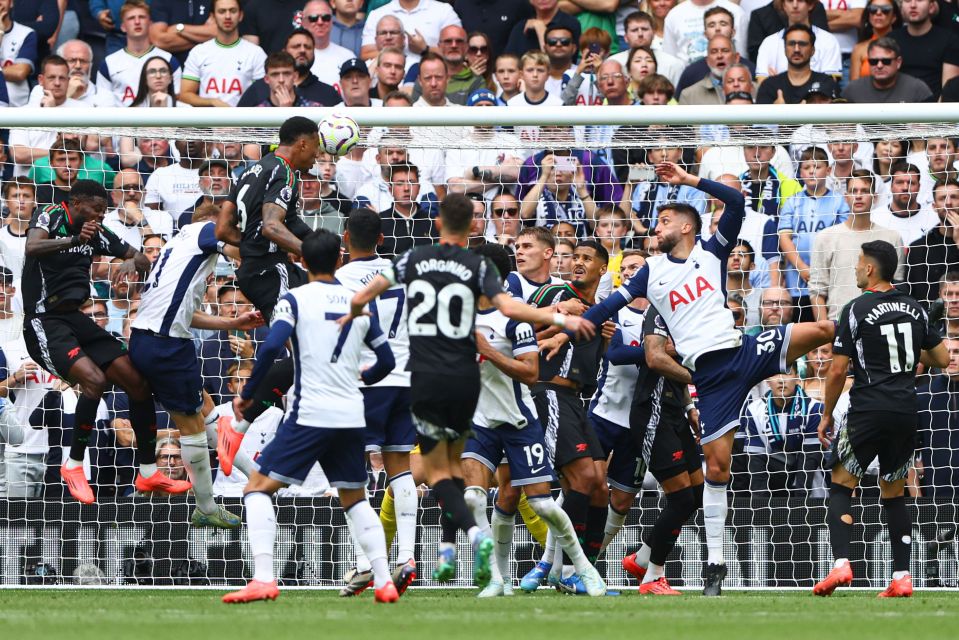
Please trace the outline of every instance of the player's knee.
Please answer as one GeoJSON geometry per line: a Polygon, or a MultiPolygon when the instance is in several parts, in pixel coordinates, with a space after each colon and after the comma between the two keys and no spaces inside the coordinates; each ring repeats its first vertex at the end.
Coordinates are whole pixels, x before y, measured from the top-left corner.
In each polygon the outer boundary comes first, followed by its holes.
{"type": "Polygon", "coordinates": [[[102,396],[105,390],[107,382],[106,375],[96,367],[91,367],[89,371],[85,372],[79,384],[82,394],[90,398],[98,398],[102,396]]]}
{"type": "Polygon", "coordinates": [[[835,323],[830,320],[816,321],[816,328],[820,334],[819,337],[824,345],[825,342],[831,341],[834,337],[835,331],[835,323]]]}
{"type": "Polygon", "coordinates": [[[620,513],[625,513],[630,509],[635,499],[635,494],[629,493],[615,489],[610,491],[609,498],[610,506],[616,511],[620,513]]]}
{"type": "Polygon", "coordinates": [[[730,462],[716,459],[707,459],[706,464],[706,475],[709,480],[715,483],[724,483],[729,481],[730,477],[730,462]]]}
{"type": "Polygon", "coordinates": [[[476,486],[467,487],[464,493],[464,498],[471,511],[475,512],[481,509],[486,509],[488,501],[488,492],[483,488],[476,486]]]}
{"type": "Polygon", "coordinates": [[[561,509],[552,498],[551,496],[542,496],[528,500],[531,509],[542,519],[548,523],[552,523],[554,518],[561,509]]]}
{"type": "Polygon", "coordinates": [[[501,485],[498,490],[496,504],[502,510],[507,513],[514,513],[518,507],[520,496],[520,489],[507,484],[505,486],[501,485]]]}
{"type": "Polygon", "coordinates": [[[697,508],[697,502],[695,494],[691,487],[687,487],[666,495],[667,502],[671,504],[678,512],[690,514],[694,512],[697,508]]]}

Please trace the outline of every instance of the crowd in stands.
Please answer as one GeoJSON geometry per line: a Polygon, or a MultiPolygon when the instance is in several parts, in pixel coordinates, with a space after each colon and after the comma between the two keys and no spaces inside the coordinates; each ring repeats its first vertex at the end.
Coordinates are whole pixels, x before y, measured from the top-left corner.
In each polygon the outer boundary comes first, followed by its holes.
{"type": "MultiPolygon", "coordinates": [[[[959,101],[959,15],[954,1],[935,0],[307,0],[0,0],[0,106],[7,108],[200,108],[325,106],[434,108],[683,105],[869,103],[959,101]]],[[[925,305],[947,339],[952,359],[948,369],[919,377],[923,440],[911,492],[951,499],[959,482],[959,187],[957,138],[901,137],[846,142],[830,127],[803,127],[788,145],[769,145],[756,129],[719,126],[664,129],[659,143],[643,149],[630,140],[656,138],[656,129],[598,124],[565,131],[560,127],[472,128],[453,146],[390,144],[398,133],[416,141],[419,131],[379,131],[343,158],[322,155],[300,182],[307,224],[341,232],[347,212],[359,205],[381,212],[385,256],[436,240],[437,203],[448,193],[464,192],[477,203],[473,242],[513,245],[524,226],[547,227],[556,239],[553,273],[569,278],[569,258],[577,241],[596,237],[611,254],[606,292],[619,284],[619,261],[626,248],[656,254],[657,207],[668,201],[686,201],[702,213],[704,238],[714,233],[723,205],[694,189],[658,183],[652,165],[667,160],[744,191],[749,207],[728,267],[727,300],[746,332],[795,320],[836,319],[847,302],[858,295],[853,269],[861,242],[886,239],[900,249],[899,285],[925,305]],[[573,148],[550,148],[553,134],[577,141],[573,148]],[[688,145],[688,140],[723,142],[724,146],[688,145]]],[[[0,131],[0,281],[0,396],[6,398],[0,418],[0,496],[53,497],[63,492],[56,474],[77,398],[68,385],[30,362],[22,342],[23,311],[18,296],[26,231],[37,209],[67,200],[75,179],[96,179],[113,198],[105,224],[156,262],[168,241],[199,207],[223,202],[237,176],[269,150],[252,143],[96,135],[16,129],[0,131]]],[[[812,352],[797,369],[767,381],[744,408],[736,487],[777,496],[822,491],[822,453],[815,437],[828,347],[812,352]]],[[[99,496],[131,494],[134,466],[127,396],[112,391],[103,402],[89,454],[90,476],[99,496]]],[[[250,332],[195,332],[206,387],[217,404],[229,403],[248,375],[266,328],[250,332]]],[[[111,332],[126,337],[138,307],[139,283],[111,284],[111,260],[95,263],[86,313],[111,332]]],[[[209,312],[232,317],[252,308],[232,280],[235,264],[222,260],[203,301],[209,312]]],[[[161,410],[161,460],[181,478],[176,430],[161,410]]],[[[222,478],[221,495],[238,495],[243,482],[222,478]]],[[[321,481],[307,491],[326,491],[321,481]]]]}

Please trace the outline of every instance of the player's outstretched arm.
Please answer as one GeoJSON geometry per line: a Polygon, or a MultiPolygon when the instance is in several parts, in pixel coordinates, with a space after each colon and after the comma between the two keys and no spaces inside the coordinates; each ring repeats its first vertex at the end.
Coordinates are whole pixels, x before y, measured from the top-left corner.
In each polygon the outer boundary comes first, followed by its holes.
{"type": "Polygon", "coordinates": [[[538,353],[535,351],[519,354],[513,357],[507,356],[491,346],[481,331],[477,329],[475,333],[478,353],[485,359],[491,362],[494,366],[512,379],[529,386],[538,382],[539,371],[538,353]]]}
{"type": "Polygon", "coordinates": [[[534,308],[512,297],[504,291],[492,297],[491,302],[499,311],[511,319],[536,325],[553,325],[564,328],[572,334],[584,339],[590,339],[595,334],[595,325],[584,318],[575,316],[568,316],[545,309],[534,308]]]}
{"type": "Polygon", "coordinates": [[[830,447],[833,437],[833,415],[836,405],[844,387],[849,364],[849,357],[834,352],[832,361],[825,380],[823,404],[823,415],[820,421],[818,432],[819,441],[826,447],[830,447]]]}
{"type": "Polygon", "coordinates": [[[361,378],[365,384],[372,385],[384,379],[395,367],[395,358],[386,336],[382,331],[376,318],[374,317],[363,341],[374,351],[377,359],[372,366],[361,372],[361,378]]]}
{"type": "Polygon", "coordinates": [[[234,202],[227,200],[220,205],[220,210],[216,220],[215,233],[216,239],[229,245],[238,247],[242,239],[242,233],[236,225],[236,206],[234,202]]]}
{"type": "Polygon", "coordinates": [[[622,330],[617,329],[613,335],[606,353],[610,363],[616,365],[641,365],[646,363],[646,358],[645,349],[643,345],[636,346],[624,344],[622,330]]]}
{"type": "Polygon", "coordinates": [[[665,337],[653,334],[647,334],[644,338],[646,361],[647,366],[654,371],[664,376],[681,383],[692,384],[691,373],[666,352],[667,341],[665,337]]]}
{"type": "Polygon", "coordinates": [[[284,222],[286,215],[286,209],[274,203],[264,203],[262,207],[262,216],[263,220],[262,233],[263,237],[272,242],[285,251],[298,256],[302,254],[302,241],[288,229],[284,222]]]}
{"type": "Polygon", "coordinates": [[[351,301],[351,306],[350,313],[341,317],[337,322],[342,327],[355,318],[364,314],[364,310],[368,304],[392,286],[391,281],[381,274],[378,274],[366,287],[356,292],[351,301]]]}
{"type": "Polygon", "coordinates": [[[933,348],[928,350],[921,350],[920,362],[929,367],[944,368],[949,365],[949,354],[944,342],[941,342],[933,348]]]}
{"type": "Polygon", "coordinates": [[[79,234],[70,237],[50,239],[47,229],[35,227],[28,230],[25,246],[25,255],[29,257],[37,257],[59,252],[64,249],[86,244],[95,236],[99,229],[98,223],[87,221],[83,226],[79,234]]]}
{"type": "Polygon", "coordinates": [[[248,331],[264,325],[265,321],[261,313],[257,311],[246,312],[234,318],[230,318],[215,316],[199,311],[195,311],[192,317],[190,326],[197,329],[212,330],[235,330],[248,331]]]}

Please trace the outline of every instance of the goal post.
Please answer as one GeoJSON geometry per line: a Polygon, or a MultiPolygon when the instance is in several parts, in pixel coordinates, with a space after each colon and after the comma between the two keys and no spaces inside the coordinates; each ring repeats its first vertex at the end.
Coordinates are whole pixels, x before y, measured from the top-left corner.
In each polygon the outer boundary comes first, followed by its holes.
{"type": "MultiPolygon", "coordinates": [[[[835,318],[840,304],[858,293],[849,273],[859,248],[854,234],[822,234],[853,216],[845,192],[849,170],[873,171],[869,229],[885,226],[901,251],[903,285],[926,306],[956,354],[949,369],[919,375],[919,441],[909,500],[913,526],[912,576],[918,587],[959,586],[955,496],[959,485],[959,437],[954,435],[959,394],[959,255],[950,220],[959,221],[959,185],[951,185],[959,158],[959,104],[833,105],[446,108],[4,109],[2,126],[11,131],[1,180],[5,225],[27,215],[10,195],[24,187],[41,207],[66,194],[73,179],[99,179],[110,193],[108,220],[124,239],[148,248],[169,239],[197,202],[221,202],[233,178],[277,141],[278,127],[290,116],[350,115],[362,128],[359,148],[341,159],[322,157],[302,178],[305,221],[341,232],[346,213],[356,204],[373,208],[390,220],[386,247],[397,252],[435,237],[431,221],[444,194],[465,191],[482,204],[473,235],[511,247],[522,226],[547,225],[571,241],[596,236],[613,256],[601,292],[618,285],[621,250],[656,251],[653,229],[660,204],[679,200],[701,212],[704,236],[714,233],[716,203],[695,189],[673,189],[656,181],[650,165],[663,159],[678,160],[700,176],[738,182],[750,206],[730,270],[729,305],[746,332],[798,318],[835,318]],[[810,212],[793,202],[813,179],[821,181],[833,203],[810,212]],[[415,165],[414,196],[392,184],[393,166],[415,165]],[[415,201],[413,212],[391,213],[396,198],[415,201]],[[938,190],[955,188],[956,202],[937,202],[938,190]]],[[[221,586],[241,585],[253,570],[245,528],[229,532],[189,527],[192,499],[132,495],[133,459],[123,397],[106,394],[86,463],[98,504],[81,507],[66,494],[56,474],[77,397],[67,385],[43,373],[31,373],[14,385],[0,433],[0,586],[71,584],[221,586]]],[[[730,588],[808,588],[832,566],[826,517],[826,452],[815,444],[814,426],[830,354],[814,351],[785,379],[758,386],[745,406],[736,449],[725,549],[730,588]]],[[[278,497],[276,572],[287,586],[333,588],[353,563],[353,552],[342,512],[319,473],[307,487],[278,497]]],[[[870,470],[855,505],[854,557],[858,587],[878,588],[887,581],[892,561],[874,473],[870,470]]],[[[199,332],[196,339],[206,387],[217,403],[228,403],[264,333],[199,332]]],[[[602,569],[611,586],[628,584],[619,560],[640,545],[664,500],[649,476],[620,534],[608,547],[602,569]]],[[[139,296],[135,285],[121,290],[109,285],[110,264],[95,265],[92,316],[122,337],[139,296]]],[[[701,514],[684,529],[665,571],[672,585],[699,587],[706,550],[701,514]]],[[[421,498],[416,551],[421,586],[436,586],[429,580],[440,535],[439,510],[428,493],[421,498]]],[[[0,300],[0,333],[9,376],[18,371],[27,355],[15,327],[23,312],[9,293],[0,300]]],[[[233,264],[220,262],[204,302],[208,313],[232,314],[245,303],[232,289],[233,264]]],[[[516,527],[512,568],[518,580],[543,553],[524,526],[516,527]]],[[[0,261],[19,282],[23,249],[0,227],[0,261]]],[[[185,473],[176,455],[178,440],[160,411],[162,457],[170,473],[185,473]]],[[[227,506],[241,511],[242,481],[216,483],[215,491],[227,506]]],[[[381,462],[371,462],[371,501],[378,507],[385,482],[381,462]]],[[[452,586],[469,586],[471,554],[461,535],[459,576],[452,586]]],[[[568,276],[571,244],[558,244],[552,271],[568,276]]],[[[273,423],[250,431],[265,447],[279,418],[274,411],[273,423]]]]}

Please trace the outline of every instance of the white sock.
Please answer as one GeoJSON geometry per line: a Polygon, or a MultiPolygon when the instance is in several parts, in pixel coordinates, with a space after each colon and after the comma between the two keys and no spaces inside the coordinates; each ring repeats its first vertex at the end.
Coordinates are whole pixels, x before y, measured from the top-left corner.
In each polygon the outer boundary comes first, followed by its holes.
{"type": "MultiPolygon", "coordinates": [[[[372,565],[360,543],[357,529],[351,515],[352,509],[344,512],[345,518],[347,523],[354,549],[355,559],[355,566],[358,572],[362,572],[371,571],[372,565]]],[[[385,533],[384,535],[384,547],[385,545],[385,533]]]]}
{"type": "Polygon", "coordinates": [[[157,465],[154,463],[148,464],[144,464],[142,462],[139,466],[139,472],[142,477],[147,478],[153,476],[157,471],[157,465]]]}
{"type": "Polygon", "coordinates": [[[483,530],[478,527],[480,526],[473,526],[467,531],[467,535],[469,542],[471,546],[475,546],[477,539],[482,532],[483,534],[483,530]]]}
{"type": "Polygon", "coordinates": [[[82,461],[78,461],[68,457],[64,465],[69,471],[76,468],[80,468],[84,465],[82,461]]]}
{"type": "Polygon", "coordinates": [[[416,532],[416,522],[418,499],[415,485],[411,472],[406,472],[395,477],[389,482],[393,493],[396,524],[396,535],[398,548],[396,560],[398,565],[405,563],[414,557],[416,532]]]}
{"type": "Polygon", "coordinates": [[[217,506],[213,498],[213,483],[206,433],[199,433],[192,435],[182,435],[180,439],[182,460],[191,480],[198,507],[204,514],[214,514],[217,510],[217,506]]]}
{"type": "Polygon", "coordinates": [[[470,486],[465,488],[464,495],[464,500],[470,509],[476,523],[480,530],[489,533],[490,529],[490,524],[487,515],[488,491],[480,486],[470,486]]]}
{"type": "Polygon", "coordinates": [[[839,558],[835,560],[834,564],[834,568],[838,568],[846,564],[849,562],[847,558],[839,558]]]}
{"type": "Polygon", "coordinates": [[[642,581],[642,584],[653,582],[657,580],[665,575],[665,570],[664,566],[651,563],[648,563],[647,571],[642,581]]]}
{"type": "Polygon", "coordinates": [[[276,526],[275,514],[271,496],[261,492],[255,492],[244,495],[245,515],[247,523],[250,548],[254,561],[254,569],[253,580],[264,582],[270,582],[274,581],[273,562],[273,552],[275,540],[276,526]]]}
{"type": "Polygon", "coordinates": [[[627,514],[618,512],[610,505],[608,509],[604,533],[604,538],[600,553],[601,557],[607,547],[623,528],[627,514]]]}
{"type": "MultiPolygon", "coordinates": [[[[556,543],[552,529],[548,526],[547,531],[546,545],[541,561],[546,564],[553,565],[555,553],[556,543]]],[[[562,507],[564,496],[561,491],[560,494],[554,501],[557,506],[562,507]]]]}
{"type": "Polygon", "coordinates": [[[492,536],[495,543],[495,561],[493,565],[501,580],[511,583],[511,576],[509,560],[515,525],[515,514],[506,514],[494,506],[491,526],[492,536]]]}
{"type": "Polygon", "coordinates": [[[216,421],[210,422],[205,419],[204,429],[207,437],[206,441],[209,448],[215,450],[217,446],[218,436],[216,421]]]}
{"type": "Polygon", "coordinates": [[[648,567],[650,563],[651,547],[644,542],[636,553],[636,563],[640,566],[644,568],[648,567]]]}
{"type": "Polygon", "coordinates": [[[910,575],[910,571],[897,571],[892,574],[893,581],[894,580],[899,580],[910,575]]]}
{"type": "MultiPolygon", "coordinates": [[[[533,498],[528,496],[528,500],[531,507],[546,523],[561,549],[560,555],[564,550],[573,563],[573,567],[562,567],[563,578],[569,577],[573,570],[579,573],[588,570],[591,566],[580,545],[571,521],[565,511],[563,511],[551,497],[547,496],[533,498]]],[[[561,554],[554,567],[562,564],[561,554]]]]}
{"type": "Polygon", "coordinates": [[[724,564],[723,543],[724,531],[728,508],[727,485],[715,485],[708,481],[704,485],[703,508],[708,555],[707,564],[724,564]]]}
{"type": "Polygon", "coordinates": [[[366,500],[362,500],[350,507],[348,511],[353,522],[356,538],[370,562],[374,575],[374,587],[378,589],[392,580],[388,565],[384,531],[378,516],[366,500]]]}
{"type": "Polygon", "coordinates": [[[249,428],[251,423],[244,419],[234,420],[233,429],[238,433],[245,434],[249,428]]]}

